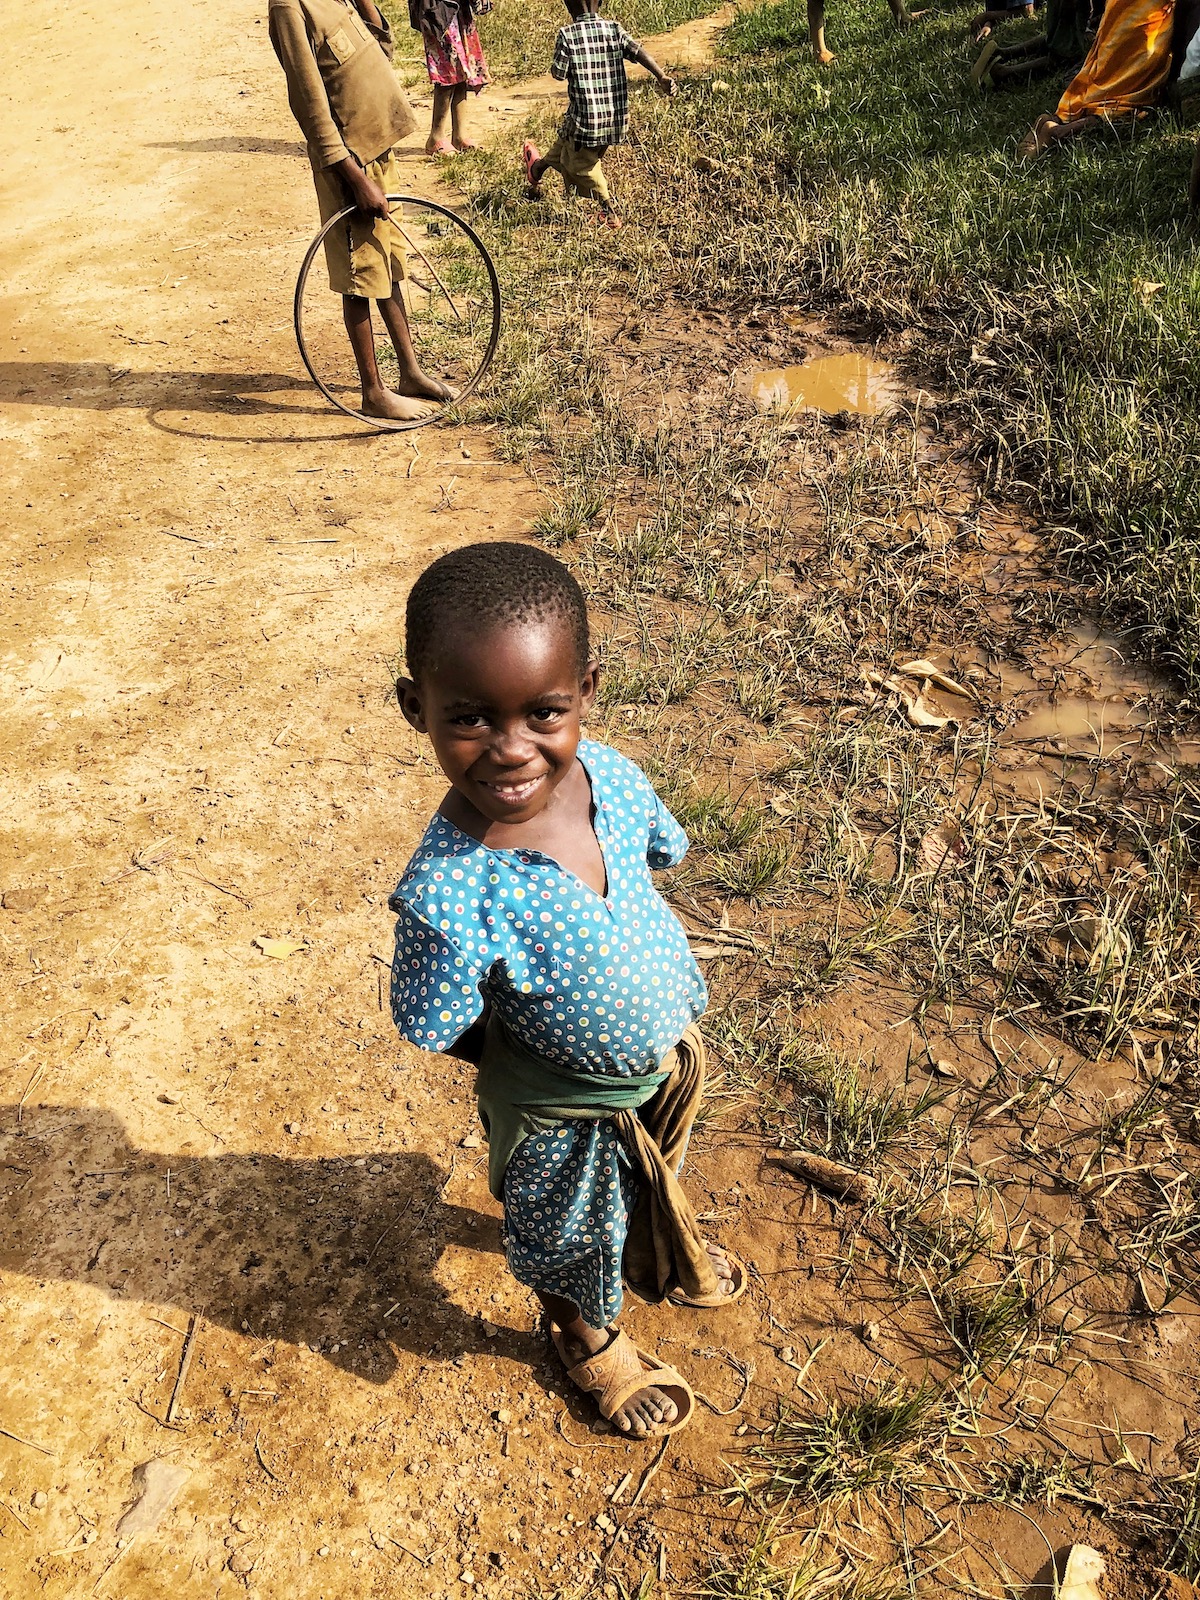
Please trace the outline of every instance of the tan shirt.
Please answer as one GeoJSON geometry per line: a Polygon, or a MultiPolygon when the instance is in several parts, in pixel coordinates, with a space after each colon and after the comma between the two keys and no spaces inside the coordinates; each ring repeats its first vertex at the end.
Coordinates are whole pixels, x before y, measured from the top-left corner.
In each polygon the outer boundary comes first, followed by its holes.
{"type": "Polygon", "coordinates": [[[391,65],[394,41],[385,18],[382,30],[368,26],[350,0],[269,0],[269,33],[287,79],[289,103],[307,141],[310,159],[315,169],[324,169],[352,154],[362,162],[373,161],[406,137],[417,124],[391,65]]]}

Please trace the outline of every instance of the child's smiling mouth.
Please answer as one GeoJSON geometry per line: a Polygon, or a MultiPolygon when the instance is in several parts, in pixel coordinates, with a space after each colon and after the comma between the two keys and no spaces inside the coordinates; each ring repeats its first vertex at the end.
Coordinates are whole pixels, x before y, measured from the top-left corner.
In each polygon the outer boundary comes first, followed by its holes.
{"type": "Polygon", "coordinates": [[[518,782],[508,781],[491,781],[479,780],[480,786],[486,789],[502,804],[516,808],[525,804],[533,795],[547,774],[541,774],[518,782]]]}

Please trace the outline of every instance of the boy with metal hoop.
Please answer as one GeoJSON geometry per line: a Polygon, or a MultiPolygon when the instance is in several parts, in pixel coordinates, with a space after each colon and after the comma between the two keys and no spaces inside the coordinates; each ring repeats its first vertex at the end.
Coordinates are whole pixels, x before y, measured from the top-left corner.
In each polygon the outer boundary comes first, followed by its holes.
{"type": "Polygon", "coordinates": [[[393,43],[390,26],[371,0],[269,0],[269,34],[287,79],[289,104],[306,139],[323,224],[351,203],[358,209],[325,237],[325,249],[331,290],[342,295],[345,323],[361,383],[363,413],[402,422],[418,420],[451,397],[447,386],[423,372],[413,347],[403,293],[408,267],[399,228],[390,218],[387,195],[400,187],[393,147],[416,128],[415,118],[391,66],[393,43]],[[397,393],[383,383],[376,360],[370,301],[377,300],[400,367],[397,393]]]}

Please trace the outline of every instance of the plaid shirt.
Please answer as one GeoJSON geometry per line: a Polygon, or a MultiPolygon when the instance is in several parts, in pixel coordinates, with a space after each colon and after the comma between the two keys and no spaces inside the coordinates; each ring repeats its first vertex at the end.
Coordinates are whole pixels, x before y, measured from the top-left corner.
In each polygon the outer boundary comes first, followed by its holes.
{"type": "Polygon", "coordinates": [[[568,108],[560,132],[586,148],[603,148],[623,140],[627,119],[628,97],[625,61],[634,59],[640,50],[636,41],[616,22],[588,12],[559,31],[550,70],[553,77],[568,82],[568,108]]]}

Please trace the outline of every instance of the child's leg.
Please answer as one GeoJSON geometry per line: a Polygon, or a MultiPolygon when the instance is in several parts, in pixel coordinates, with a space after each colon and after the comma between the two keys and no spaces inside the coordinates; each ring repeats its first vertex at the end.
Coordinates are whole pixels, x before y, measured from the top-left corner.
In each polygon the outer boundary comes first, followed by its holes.
{"type": "MultiPolygon", "coordinates": [[[[600,1353],[611,1341],[614,1330],[593,1328],[583,1320],[578,1308],[572,1302],[551,1294],[535,1291],[549,1319],[563,1333],[566,1358],[572,1366],[600,1353]]],[[[650,1385],[633,1395],[614,1415],[612,1420],[617,1428],[637,1438],[645,1437],[658,1424],[670,1425],[679,1416],[676,1404],[662,1391],[650,1385]]]]}
{"type": "Polygon", "coordinates": [[[452,86],[433,84],[433,103],[431,129],[426,145],[426,154],[449,153],[453,147],[451,143],[451,122],[454,90],[452,86]]]}
{"type": "Polygon", "coordinates": [[[826,46],[824,34],[825,15],[824,0],[807,0],[807,22],[811,46],[815,59],[823,65],[832,63],[835,58],[832,52],[826,46]]]}
{"type": "Polygon", "coordinates": [[[384,386],[379,371],[375,352],[370,303],[364,296],[343,295],[344,320],[358,371],[362,393],[362,411],[368,415],[409,422],[428,415],[435,409],[428,400],[394,393],[384,386]]]}
{"type": "Polygon", "coordinates": [[[395,352],[399,369],[399,394],[414,398],[431,399],[444,402],[451,398],[451,390],[443,383],[423,372],[413,345],[401,287],[398,283],[393,285],[392,298],[379,301],[380,311],[395,352]]]}
{"type": "Polygon", "coordinates": [[[584,197],[595,200],[605,215],[615,221],[616,217],[602,164],[607,147],[594,148],[581,146],[573,141],[566,141],[563,161],[559,167],[566,185],[584,197]]]}
{"type": "Polygon", "coordinates": [[[460,152],[477,148],[475,140],[471,138],[468,127],[468,109],[470,90],[467,85],[457,85],[452,91],[451,113],[452,117],[452,140],[454,148],[460,152]]]}

